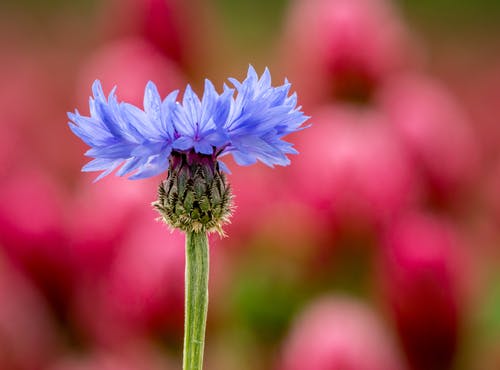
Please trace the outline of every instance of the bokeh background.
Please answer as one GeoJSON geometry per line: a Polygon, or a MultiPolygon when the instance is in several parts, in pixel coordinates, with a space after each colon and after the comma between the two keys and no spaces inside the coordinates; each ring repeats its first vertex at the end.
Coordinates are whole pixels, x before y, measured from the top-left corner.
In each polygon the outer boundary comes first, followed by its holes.
{"type": "Polygon", "coordinates": [[[86,147],[68,130],[66,112],[77,108],[86,115],[92,80],[100,78],[106,91],[118,84],[118,98],[140,104],[146,81],[155,80],[163,96],[190,83],[199,91],[206,76],[220,88],[228,76],[243,78],[250,62],[260,72],[269,65],[276,85],[288,76],[313,127],[290,137],[302,154],[293,157],[290,167],[272,169],[259,165],[243,169],[229,162],[237,207],[227,238],[211,237],[211,295],[205,359],[207,370],[500,370],[500,2],[493,0],[208,0],[137,0],[73,1],[1,0],[0,15],[0,370],[133,370],[180,369],[183,322],[183,237],[157,222],[151,206],[160,178],[135,182],[111,176],[93,185],[94,174],[81,174],[86,147]]]}

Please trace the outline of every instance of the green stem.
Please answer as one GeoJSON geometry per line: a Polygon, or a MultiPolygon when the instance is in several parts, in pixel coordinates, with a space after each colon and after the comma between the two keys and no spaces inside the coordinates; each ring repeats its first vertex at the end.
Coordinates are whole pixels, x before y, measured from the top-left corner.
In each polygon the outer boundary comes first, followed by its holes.
{"type": "Polygon", "coordinates": [[[202,370],[208,303],[209,256],[207,235],[203,232],[186,232],[186,239],[185,285],[185,326],[184,341],[183,364],[183,370],[202,370]]]}

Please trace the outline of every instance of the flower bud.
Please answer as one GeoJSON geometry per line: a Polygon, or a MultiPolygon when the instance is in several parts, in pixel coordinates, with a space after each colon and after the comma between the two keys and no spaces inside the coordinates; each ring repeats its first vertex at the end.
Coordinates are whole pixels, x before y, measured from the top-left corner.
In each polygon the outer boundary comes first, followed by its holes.
{"type": "Polygon", "coordinates": [[[204,155],[193,152],[184,153],[180,152],[172,152],[170,159],[170,170],[166,180],[160,184],[158,192],[158,200],[152,204],[160,213],[167,224],[174,228],[178,228],[186,232],[207,232],[216,231],[223,235],[222,225],[228,223],[232,208],[232,195],[224,174],[222,173],[216,160],[213,155],[204,155]]]}

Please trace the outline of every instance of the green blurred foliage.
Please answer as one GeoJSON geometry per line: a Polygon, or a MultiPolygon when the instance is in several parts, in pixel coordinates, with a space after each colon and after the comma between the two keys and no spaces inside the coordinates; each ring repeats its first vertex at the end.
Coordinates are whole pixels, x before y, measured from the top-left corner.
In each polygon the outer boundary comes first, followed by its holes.
{"type": "Polygon", "coordinates": [[[478,317],[479,324],[482,337],[486,337],[487,340],[500,340],[500,275],[497,274],[492,278],[487,287],[483,303],[481,301],[478,317]]]}
{"type": "Polygon", "coordinates": [[[281,27],[284,11],[288,2],[287,0],[275,0],[271,1],[261,0],[213,0],[223,18],[224,25],[229,28],[231,35],[252,45],[258,46],[265,38],[277,33],[281,27]]]}
{"type": "MultiPolygon", "coordinates": [[[[438,32],[455,35],[470,33],[488,34],[491,30],[500,28],[500,1],[494,0],[397,0],[407,18],[421,31],[434,34],[438,32]]],[[[269,38],[274,36],[281,27],[285,12],[288,6],[293,0],[213,0],[222,16],[223,22],[230,35],[238,41],[244,43],[244,47],[252,49],[264,46],[270,42],[269,38]]]]}
{"type": "Polygon", "coordinates": [[[442,26],[446,26],[446,22],[470,24],[484,23],[488,21],[498,21],[500,18],[500,2],[496,0],[404,0],[399,0],[403,8],[407,10],[410,14],[413,13],[419,18],[428,20],[431,23],[441,24],[442,26]]]}
{"type": "MultiPolygon", "coordinates": [[[[251,42],[272,34],[280,27],[284,11],[292,0],[211,0],[222,16],[225,24],[235,36],[251,42]]],[[[396,0],[408,14],[412,18],[424,20],[426,23],[440,25],[445,28],[458,23],[465,25],[471,24],[478,26],[491,22],[497,25],[500,18],[500,1],[496,0],[396,0]]],[[[56,0],[1,0],[0,9],[9,10],[21,10],[33,12],[40,14],[49,14],[55,10],[66,9],[76,9],[84,11],[90,10],[103,1],[95,0],[76,0],[72,1],[56,0]]]]}
{"type": "Polygon", "coordinates": [[[22,12],[26,15],[36,18],[44,18],[53,16],[54,13],[69,12],[74,13],[76,12],[82,16],[91,14],[95,8],[99,4],[99,0],[78,0],[74,1],[54,0],[2,0],[0,3],[0,10],[3,12],[22,12]]]}
{"type": "Polygon", "coordinates": [[[238,266],[230,288],[228,305],[232,314],[232,320],[236,325],[245,330],[250,330],[259,342],[273,343],[280,339],[284,334],[291,320],[301,306],[307,301],[310,291],[304,284],[304,280],[294,270],[294,266],[285,258],[280,258],[269,253],[256,254],[249,253],[238,266]]]}

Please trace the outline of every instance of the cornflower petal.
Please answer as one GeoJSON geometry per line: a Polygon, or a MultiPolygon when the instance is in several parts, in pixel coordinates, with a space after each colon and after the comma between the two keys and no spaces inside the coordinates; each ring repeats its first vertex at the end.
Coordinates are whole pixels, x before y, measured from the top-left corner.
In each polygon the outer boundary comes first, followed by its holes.
{"type": "Polygon", "coordinates": [[[211,144],[207,141],[203,140],[205,141],[202,141],[194,142],[194,148],[195,152],[202,154],[211,155],[213,152],[213,148],[211,144]]]}
{"type": "MultiPolygon", "coordinates": [[[[164,108],[155,85],[151,82],[145,88],[144,111],[128,103],[119,103],[116,97],[114,88],[106,99],[100,82],[96,80],[92,86],[93,96],[89,99],[90,117],[83,116],[77,111],[73,113],[68,113],[70,129],[87,144],[91,147],[84,155],[95,158],[82,169],[86,171],[104,171],[96,180],[96,181],[106,176],[122,165],[116,174],[122,176],[137,170],[137,174],[154,173],[152,168],[165,170],[168,165],[168,155],[170,155],[174,131],[170,118],[171,110],[164,108]],[[157,163],[161,157],[165,163],[161,166],[157,163]],[[172,128],[168,128],[169,121],[172,128]],[[160,157],[160,153],[167,154],[160,157]]],[[[170,100],[175,99],[175,94],[170,96],[170,100]]]]}
{"type": "Polygon", "coordinates": [[[194,142],[192,138],[186,136],[182,136],[180,137],[174,141],[173,145],[174,149],[177,149],[182,151],[186,151],[194,147],[194,142]]]}
{"type": "Polygon", "coordinates": [[[225,126],[230,143],[225,149],[225,153],[231,153],[239,164],[252,164],[258,160],[270,166],[276,165],[288,165],[290,161],[286,158],[286,154],[296,154],[290,144],[282,140],[284,135],[300,130],[302,125],[307,119],[296,105],[297,99],[295,94],[288,96],[291,85],[286,79],[283,85],[272,88],[270,71],[266,68],[260,79],[254,68],[250,66],[245,80],[241,83],[234,79],[230,79],[237,92],[237,96],[234,101],[225,126]]]}
{"type": "Polygon", "coordinates": [[[290,164],[287,154],[298,154],[292,144],[283,140],[286,135],[307,128],[304,124],[308,119],[297,105],[297,95],[290,92],[291,85],[286,79],[281,86],[273,87],[270,71],[266,68],[260,77],[250,64],[245,80],[241,82],[232,78],[228,79],[233,87],[224,84],[222,93],[218,93],[211,81],[205,79],[205,89],[201,100],[188,84],[181,101],[177,101],[179,91],[173,91],[162,101],[156,85],[151,81],[146,84],[142,109],[125,102],[118,102],[114,87],[106,98],[100,82],[96,80],[92,87],[93,97],[89,98],[90,117],[82,116],[77,110],[73,113],[68,113],[70,130],[91,147],[85,154],[94,159],[83,167],[83,171],[103,171],[96,181],[117,169],[116,176],[131,175],[129,179],[139,179],[154,176],[168,169],[172,152],[189,154],[190,152],[211,157],[218,162],[222,171],[230,171],[219,158],[230,153],[239,165],[250,165],[259,161],[269,166],[290,164]]]}
{"type": "Polygon", "coordinates": [[[95,159],[83,166],[82,171],[85,172],[101,171],[105,170],[110,167],[115,160],[114,159],[104,158],[98,158],[96,159],[95,159]]]}
{"type": "Polygon", "coordinates": [[[133,180],[142,179],[150,177],[155,176],[166,171],[169,167],[168,156],[166,153],[161,153],[156,155],[149,157],[148,161],[143,165],[141,167],[134,175],[129,178],[133,180]]]}
{"type": "Polygon", "coordinates": [[[144,111],[152,123],[153,122],[159,122],[161,119],[161,99],[156,86],[152,81],[149,81],[146,86],[144,96],[144,101],[143,103],[144,107],[144,111]]]}
{"type": "Polygon", "coordinates": [[[140,157],[133,157],[128,159],[127,159],[124,164],[120,167],[116,173],[117,176],[124,176],[133,172],[139,168],[143,159],[140,157]]]}

